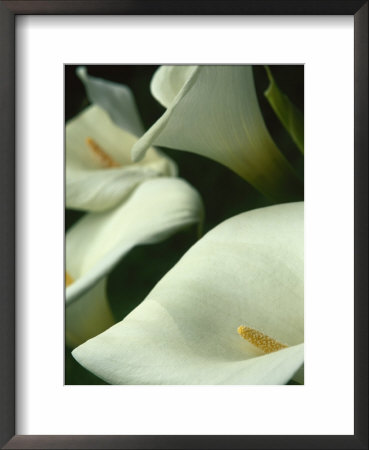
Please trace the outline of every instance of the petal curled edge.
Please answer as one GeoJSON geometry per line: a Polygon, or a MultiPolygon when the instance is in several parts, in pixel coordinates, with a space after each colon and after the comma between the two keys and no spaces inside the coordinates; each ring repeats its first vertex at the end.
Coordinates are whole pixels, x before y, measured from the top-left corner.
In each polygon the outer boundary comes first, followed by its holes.
{"type": "Polygon", "coordinates": [[[265,125],[257,98],[251,66],[197,66],[187,74],[187,79],[182,72],[180,78],[184,84],[176,96],[175,93],[181,83],[171,83],[171,69],[160,69],[153,81],[154,95],[166,104],[173,99],[163,116],[136,142],[132,149],[133,160],[139,160],[152,144],[196,153],[214,160],[228,167],[242,177],[267,196],[275,200],[283,200],[300,197],[302,193],[302,186],[288,162],[275,145],[265,125]],[[163,89],[166,77],[168,86],[167,90],[163,89]]]}
{"type": "Polygon", "coordinates": [[[113,122],[118,126],[136,136],[140,136],[144,130],[132,91],[127,86],[88,75],[87,71],[85,67],[78,67],[76,73],[84,85],[89,99],[92,103],[98,105],[107,112],[113,122]]]}
{"type": "Polygon", "coordinates": [[[91,211],[100,211],[111,208],[126,198],[139,183],[150,178],[163,175],[172,176],[177,175],[177,169],[175,163],[155,149],[150,148],[143,160],[138,163],[133,163],[131,159],[131,148],[138,139],[131,134],[115,125],[104,110],[98,106],[91,105],[66,124],[66,207],[91,211]],[[103,150],[106,155],[115,165],[114,167],[106,167],[104,158],[95,153],[86,140],[91,139],[103,150]]]}
{"type": "Polygon", "coordinates": [[[304,322],[303,315],[303,203],[292,203],[257,210],[241,214],[224,222],[208,233],[187,252],[172,270],[168,272],[139,306],[121,322],[76,349],[73,354],[77,361],[101,378],[112,384],[283,384],[293,377],[303,363],[304,322]],[[237,331],[238,325],[245,325],[259,330],[290,347],[264,356],[250,343],[239,336],[237,331]]]}
{"type": "Polygon", "coordinates": [[[136,245],[160,242],[182,229],[192,224],[201,223],[203,216],[203,207],[201,199],[197,191],[181,178],[153,178],[141,184],[124,203],[113,209],[105,212],[87,214],[70,229],[66,236],[66,270],[75,282],[66,288],[66,304],[75,301],[113,268],[118,261],[136,245]]]}
{"type": "Polygon", "coordinates": [[[171,104],[184,85],[191,77],[197,68],[196,66],[161,66],[155,73],[152,79],[150,87],[153,96],[160,104],[166,108],[170,107],[171,104]]]}

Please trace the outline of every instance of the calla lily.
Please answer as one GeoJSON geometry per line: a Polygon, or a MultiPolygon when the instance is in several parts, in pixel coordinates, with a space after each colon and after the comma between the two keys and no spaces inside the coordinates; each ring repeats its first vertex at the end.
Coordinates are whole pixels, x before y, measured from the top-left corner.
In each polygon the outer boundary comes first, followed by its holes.
{"type": "Polygon", "coordinates": [[[274,143],[265,125],[257,99],[251,66],[161,66],[154,75],[151,85],[152,95],[167,109],[163,115],[132,147],[132,156],[135,161],[139,161],[153,144],[196,153],[208,157],[226,166],[245,179],[267,196],[278,201],[284,201],[294,195],[302,193],[302,186],[290,165],[274,143]]]}
{"type": "Polygon", "coordinates": [[[87,92],[93,104],[67,123],[66,128],[66,207],[94,211],[101,211],[113,207],[126,198],[139,183],[153,177],[176,175],[177,171],[175,163],[155,149],[150,147],[144,159],[138,163],[133,163],[131,159],[131,148],[143,132],[141,121],[131,92],[126,86],[88,76],[84,68],[80,68],[78,74],[85,84],[87,92]]]}
{"type": "Polygon", "coordinates": [[[203,214],[202,202],[197,191],[182,179],[162,177],[148,180],[138,186],[125,202],[108,211],[87,214],[81,219],[66,233],[66,339],[69,346],[74,347],[101,332],[114,323],[106,297],[105,287],[107,275],[122,257],[128,253],[134,246],[141,244],[150,244],[160,242],[187,226],[201,222],[203,214]]]}
{"type": "Polygon", "coordinates": [[[196,243],[154,288],[145,300],[122,321],[74,350],[73,355],[78,362],[110,384],[286,384],[302,368],[304,339],[303,300],[303,203],[290,203],[256,210],[238,215],[217,226],[196,243]]]}

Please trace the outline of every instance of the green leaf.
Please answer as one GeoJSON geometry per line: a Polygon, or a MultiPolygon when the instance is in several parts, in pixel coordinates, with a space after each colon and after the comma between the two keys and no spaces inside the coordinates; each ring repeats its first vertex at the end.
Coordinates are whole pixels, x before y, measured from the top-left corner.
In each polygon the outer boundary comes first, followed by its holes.
{"type": "Polygon", "coordinates": [[[265,65],[265,67],[270,83],[264,94],[268,101],[281,122],[289,133],[301,152],[304,153],[304,118],[302,113],[289,99],[279,88],[274,79],[269,67],[265,65]]]}

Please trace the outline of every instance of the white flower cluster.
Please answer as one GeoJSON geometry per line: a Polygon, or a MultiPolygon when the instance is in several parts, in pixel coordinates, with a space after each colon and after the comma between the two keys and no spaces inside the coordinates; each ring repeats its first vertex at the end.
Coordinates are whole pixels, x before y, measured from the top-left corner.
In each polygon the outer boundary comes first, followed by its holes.
{"type": "Polygon", "coordinates": [[[181,229],[204,222],[204,208],[200,195],[189,183],[178,177],[176,164],[154,146],[165,147],[199,154],[223,164],[245,179],[266,196],[278,203],[289,200],[289,193],[299,187],[299,181],[290,165],[274,143],[265,125],[257,98],[251,66],[162,66],[155,72],[151,85],[151,93],[167,110],[145,133],[129,87],[89,76],[84,68],[78,68],[78,74],[85,86],[91,105],[66,125],[66,207],[88,211],[66,234],[66,340],[75,359],[91,372],[110,384],[284,384],[293,379],[303,383],[304,339],[304,291],[303,202],[280,204],[243,213],[225,221],[211,230],[193,245],[135,309],[119,323],[115,324],[106,295],[106,278],[118,262],[136,245],[161,242],[181,229]]]}

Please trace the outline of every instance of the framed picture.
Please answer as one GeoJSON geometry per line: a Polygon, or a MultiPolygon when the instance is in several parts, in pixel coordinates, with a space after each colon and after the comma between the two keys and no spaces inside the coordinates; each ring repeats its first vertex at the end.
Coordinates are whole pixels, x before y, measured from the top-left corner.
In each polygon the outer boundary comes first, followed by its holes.
{"type": "Polygon", "coordinates": [[[321,2],[243,2],[221,3],[163,2],[131,4],[124,1],[4,1],[0,3],[1,101],[2,205],[1,399],[1,444],[6,448],[320,448],[367,448],[367,139],[367,61],[368,5],[365,1],[321,2]]]}

